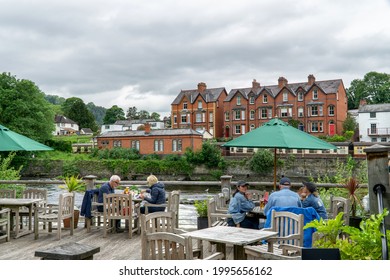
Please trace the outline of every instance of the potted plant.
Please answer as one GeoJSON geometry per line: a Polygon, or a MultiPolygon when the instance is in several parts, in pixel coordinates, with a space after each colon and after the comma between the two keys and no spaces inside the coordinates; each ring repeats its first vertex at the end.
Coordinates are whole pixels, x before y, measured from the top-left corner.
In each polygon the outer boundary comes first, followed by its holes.
{"type": "MultiPolygon", "coordinates": [[[[72,176],[65,177],[64,181],[65,185],[63,186],[59,186],[63,189],[65,189],[69,192],[80,192],[85,190],[85,183],[77,176],[72,175],[72,176]]],[[[76,206],[74,209],[74,228],[77,228],[79,219],[80,211],[76,206]]],[[[64,219],[64,228],[70,228],[70,218],[66,218],[68,219],[64,219]]]]}
{"type": "Polygon", "coordinates": [[[348,192],[347,197],[349,199],[351,208],[350,225],[355,227],[359,227],[361,220],[362,222],[362,217],[357,216],[357,209],[363,209],[362,200],[363,195],[361,191],[360,190],[360,186],[356,178],[354,177],[350,177],[343,186],[347,191],[348,192]]]}
{"type": "Polygon", "coordinates": [[[194,203],[195,208],[198,216],[197,219],[197,227],[198,229],[207,228],[208,226],[208,215],[207,200],[196,200],[194,203]]]}

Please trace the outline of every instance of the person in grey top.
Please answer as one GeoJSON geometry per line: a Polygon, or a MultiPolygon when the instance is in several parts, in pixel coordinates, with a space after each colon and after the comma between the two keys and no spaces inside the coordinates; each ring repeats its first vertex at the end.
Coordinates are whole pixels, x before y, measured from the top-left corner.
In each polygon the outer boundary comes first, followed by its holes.
{"type": "Polygon", "coordinates": [[[302,207],[302,205],[300,197],[297,193],[291,190],[290,191],[291,183],[290,178],[284,177],[280,180],[279,186],[280,190],[276,192],[271,193],[269,197],[268,202],[265,207],[264,209],[264,213],[266,216],[270,208],[275,206],[284,207],[302,207]]]}

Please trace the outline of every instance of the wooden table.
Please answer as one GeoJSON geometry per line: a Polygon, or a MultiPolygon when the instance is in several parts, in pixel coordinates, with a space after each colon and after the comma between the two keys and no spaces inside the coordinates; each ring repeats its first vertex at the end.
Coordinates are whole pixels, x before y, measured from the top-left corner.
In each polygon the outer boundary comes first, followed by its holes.
{"type": "Polygon", "coordinates": [[[260,206],[256,206],[249,212],[254,214],[258,217],[262,219],[266,219],[266,217],[264,213],[264,208],[261,208],[260,206]]]}
{"type": "Polygon", "coordinates": [[[94,254],[100,252],[100,247],[90,246],[90,245],[71,242],[65,244],[59,245],[48,249],[35,251],[35,257],[41,257],[41,260],[92,260],[94,254]]]}
{"type": "Polygon", "coordinates": [[[243,246],[251,244],[256,243],[262,240],[266,240],[271,237],[275,236],[279,233],[271,231],[264,231],[244,228],[238,227],[220,226],[216,226],[203,229],[187,232],[181,235],[184,236],[190,236],[196,239],[212,242],[217,244],[217,251],[224,253],[226,258],[226,244],[233,245],[234,255],[234,260],[239,260],[246,259],[246,257],[243,246]]]}
{"type": "MultiPolygon", "coordinates": [[[[40,199],[34,199],[14,198],[0,198],[0,209],[3,208],[10,208],[15,214],[15,234],[14,238],[16,238],[32,233],[32,216],[34,205],[42,200],[40,199]],[[29,210],[29,223],[28,230],[23,230],[25,231],[20,232],[20,224],[19,226],[20,220],[19,211],[20,207],[27,207],[29,210]]],[[[11,230],[13,227],[13,218],[11,214],[11,230]]]]}

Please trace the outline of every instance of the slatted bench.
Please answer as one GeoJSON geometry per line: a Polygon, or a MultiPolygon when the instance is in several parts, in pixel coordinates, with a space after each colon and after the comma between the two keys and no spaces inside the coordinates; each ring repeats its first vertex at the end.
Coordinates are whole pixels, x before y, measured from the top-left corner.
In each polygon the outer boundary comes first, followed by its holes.
{"type": "Polygon", "coordinates": [[[96,247],[84,244],[77,243],[71,242],[43,250],[39,250],[35,251],[35,257],[41,257],[41,260],[92,260],[94,254],[100,252],[100,247],[96,247]]]}

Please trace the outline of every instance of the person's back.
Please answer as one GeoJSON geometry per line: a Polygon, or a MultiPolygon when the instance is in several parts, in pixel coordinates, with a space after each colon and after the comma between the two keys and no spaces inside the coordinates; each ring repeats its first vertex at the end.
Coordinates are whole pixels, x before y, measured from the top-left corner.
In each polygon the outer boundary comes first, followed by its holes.
{"type": "Polygon", "coordinates": [[[264,209],[264,212],[266,215],[270,208],[275,206],[282,207],[302,207],[302,205],[300,197],[297,193],[290,190],[291,184],[290,178],[284,177],[281,180],[279,185],[280,189],[279,191],[271,193],[269,197],[268,203],[266,205],[264,209]]]}
{"type": "Polygon", "coordinates": [[[306,208],[307,207],[313,207],[317,212],[323,219],[328,219],[327,212],[321,199],[319,198],[317,189],[314,183],[309,182],[305,182],[303,183],[305,187],[305,188],[309,194],[302,202],[302,207],[306,208]]]}

